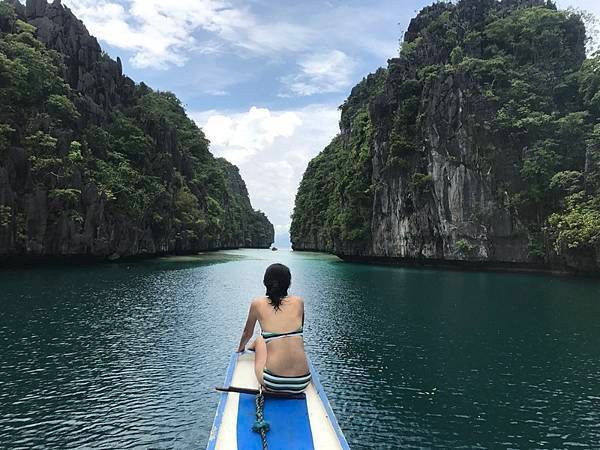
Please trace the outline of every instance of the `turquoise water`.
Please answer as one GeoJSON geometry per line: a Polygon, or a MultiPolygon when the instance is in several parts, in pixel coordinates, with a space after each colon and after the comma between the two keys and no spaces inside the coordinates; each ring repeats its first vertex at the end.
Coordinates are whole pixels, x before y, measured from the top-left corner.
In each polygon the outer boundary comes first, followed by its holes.
{"type": "Polygon", "coordinates": [[[294,292],[306,298],[306,347],[318,370],[340,424],[353,449],[413,447],[440,448],[598,448],[600,441],[600,284],[598,280],[552,278],[543,276],[427,270],[348,264],[328,255],[261,250],[239,250],[189,258],[169,258],[129,264],[8,270],[0,272],[0,339],[2,362],[0,369],[0,448],[204,448],[218,399],[212,388],[222,382],[230,353],[237,345],[250,299],[262,293],[261,278],[267,265],[277,260],[291,266],[294,292]]]}

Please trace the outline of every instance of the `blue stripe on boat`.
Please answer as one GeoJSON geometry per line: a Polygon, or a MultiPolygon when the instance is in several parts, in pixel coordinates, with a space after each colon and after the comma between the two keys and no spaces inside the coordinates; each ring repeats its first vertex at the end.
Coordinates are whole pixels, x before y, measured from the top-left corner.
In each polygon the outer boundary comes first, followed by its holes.
{"type": "MultiPolygon", "coordinates": [[[[270,424],[270,429],[267,433],[268,450],[314,450],[306,400],[299,400],[281,399],[269,397],[265,399],[264,410],[264,417],[270,424]]],[[[255,412],[255,395],[240,394],[238,409],[237,432],[237,444],[239,450],[262,450],[260,434],[253,432],[252,427],[256,419],[255,412]]]]}

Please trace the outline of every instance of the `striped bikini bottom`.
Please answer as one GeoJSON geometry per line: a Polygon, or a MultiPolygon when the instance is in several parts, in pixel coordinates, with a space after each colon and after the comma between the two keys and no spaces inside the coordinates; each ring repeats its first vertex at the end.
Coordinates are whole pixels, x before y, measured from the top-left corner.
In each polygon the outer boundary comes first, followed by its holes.
{"type": "Polygon", "coordinates": [[[310,383],[311,379],[311,375],[310,373],[298,376],[283,376],[275,375],[267,369],[263,368],[263,377],[264,387],[268,390],[277,392],[294,393],[300,393],[306,389],[310,383]]]}

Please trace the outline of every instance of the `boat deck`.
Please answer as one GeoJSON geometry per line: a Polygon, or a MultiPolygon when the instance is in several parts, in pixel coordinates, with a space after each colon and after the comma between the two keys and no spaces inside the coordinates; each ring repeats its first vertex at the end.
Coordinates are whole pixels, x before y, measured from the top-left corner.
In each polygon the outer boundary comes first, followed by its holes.
{"type": "MultiPolygon", "coordinates": [[[[306,399],[283,399],[268,397],[265,402],[265,419],[271,424],[271,430],[266,434],[270,450],[285,449],[304,450],[332,450],[349,448],[330,407],[314,367],[309,363],[313,379],[306,391],[306,399]]],[[[255,395],[229,392],[222,393],[207,450],[233,450],[262,449],[260,435],[251,430],[255,417],[255,395]]],[[[258,389],[258,384],[254,372],[254,354],[250,353],[232,354],[232,356],[224,385],[243,388],[258,389]]]]}

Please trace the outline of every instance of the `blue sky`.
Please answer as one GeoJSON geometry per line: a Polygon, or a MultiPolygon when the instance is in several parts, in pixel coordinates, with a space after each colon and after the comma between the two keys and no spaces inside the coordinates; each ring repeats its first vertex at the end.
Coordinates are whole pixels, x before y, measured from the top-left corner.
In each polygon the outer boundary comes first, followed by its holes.
{"type": "MultiPolygon", "coordinates": [[[[415,0],[328,1],[252,0],[63,0],[79,17],[112,57],[121,56],[125,73],[137,82],[143,81],[155,89],[172,91],[181,99],[190,115],[204,130],[211,142],[211,151],[217,156],[223,156],[238,165],[248,187],[253,206],[265,212],[276,227],[278,246],[286,245],[295,193],[307,164],[338,132],[339,106],[348,95],[353,85],[398,54],[399,42],[410,20],[429,1],[415,0]]],[[[600,14],[600,6],[598,0],[560,0],[560,7],[572,6],[600,14]]]]}

